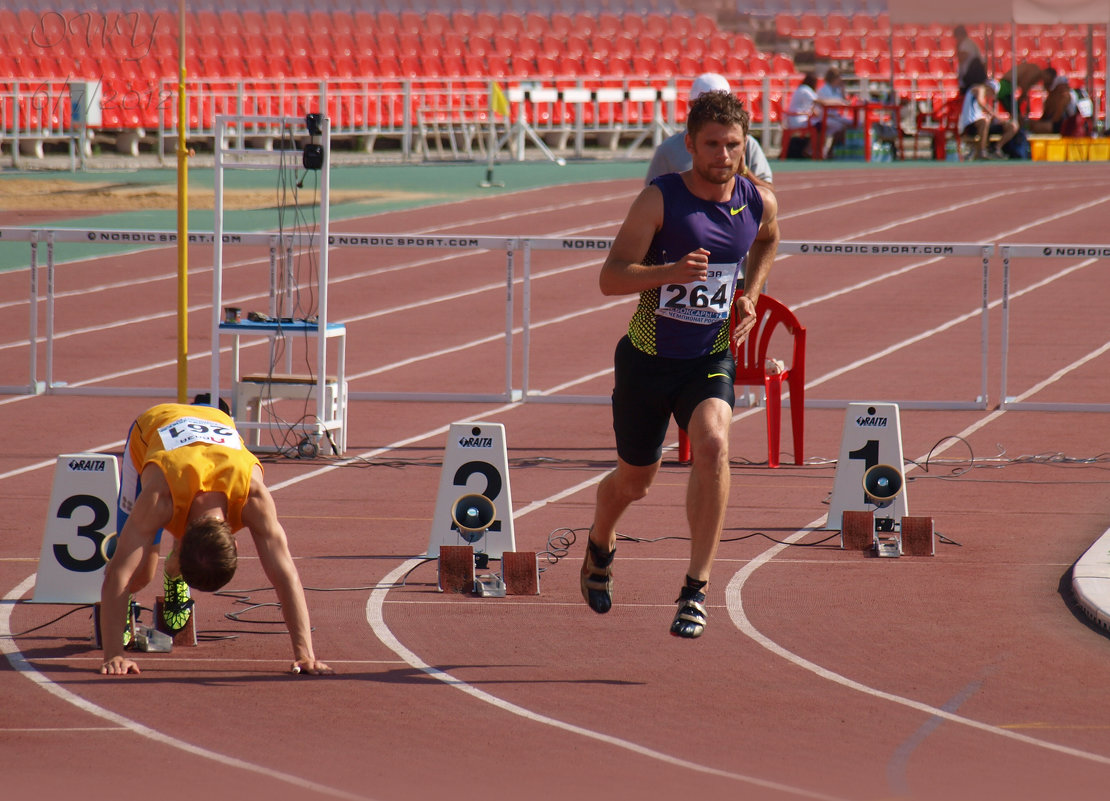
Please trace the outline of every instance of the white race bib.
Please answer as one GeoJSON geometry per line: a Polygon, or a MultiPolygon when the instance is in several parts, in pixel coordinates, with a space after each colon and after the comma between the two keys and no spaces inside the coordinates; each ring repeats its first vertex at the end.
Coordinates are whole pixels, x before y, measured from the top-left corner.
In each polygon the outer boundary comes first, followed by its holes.
{"type": "Polygon", "coordinates": [[[659,304],[655,314],[684,322],[705,325],[715,324],[728,319],[739,270],[739,264],[708,264],[707,278],[703,281],[680,284],[667,284],[660,288],[659,304]]]}
{"type": "Polygon", "coordinates": [[[234,428],[217,422],[196,418],[187,417],[178,419],[158,430],[165,450],[170,450],[196,443],[204,443],[223,446],[234,449],[241,449],[241,439],[234,428]]]}

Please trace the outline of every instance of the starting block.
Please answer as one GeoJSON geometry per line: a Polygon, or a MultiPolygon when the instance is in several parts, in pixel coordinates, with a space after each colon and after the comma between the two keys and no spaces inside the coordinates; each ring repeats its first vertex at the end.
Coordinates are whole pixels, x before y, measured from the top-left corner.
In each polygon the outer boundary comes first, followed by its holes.
{"type": "MultiPolygon", "coordinates": [[[[169,631],[165,624],[161,614],[164,597],[157,595],[154,608],[154,624],[151,628],[138,623],[140,605],[136,601],[132,601],[132,613],[130,617],[130,630],[132,649],[145,652],[169,652],[174,645],[197,647],[195,620],[195,605],[186,625],[175,634],[169,631]]],[[[97,648],[103,648],[100,626],[101,605],[98,601],[93,606],[94,641],[97,648]]]]}
{"type": "MultiPolygon", "coordinates": [[[[155,628],[140,625],[138,621],[140,607],[137,602],[131,601],[132,613],[130,619],[130,631],[130,645],[125,649],[132,651],[169,653],[172,649],[174,639],[169,635],[155,628]]],[[[100,635],[101,604],[97,602],[93,606],[94,641],[97,648],[103,648],[103,641],[100,635]]]]}
{"type": "Polygon", "coordinates": [[[160,595],[156,597],[154,608],[154,621],[156,630],[171,637],[174,645],[196,647],[198,643],[195,624],[196,616],[196,609],[195,602],[185,626],[175,633],[169,630],[163,618],[162,609],[165,597],[160,595]]]}
{"type": "Polygon", "coordinates": [[[873,550],[877,557],[922,556],[935,556],[935,540],[932,517],[908,516],[900,518],[878,517],[871,511],[845,510],[842,517],[841,548],[848,550],[873,550]]]}
{"type": "Polygon", "coordinates": [[[469,545],[441,545],[439,549],[437,586],[439,591],[460,594],[474,594],[483,597],[501,597],[507,595],[539,595],[538,561],[535,552],[506,551],[502,555],[502,573],[478,576],[476,572],[476,561],[474,549],[469,545]]]}
{"type": "MultiPolygon", "coordinates": [[[[101,616],[101,603],[96,601],[93,605],[93,627],[95,647],[99,649],[103,647],[100,624],[101,616]]],[[[124,633],[130,633],[132,642],[134,642],[137,631],[136,622],[138,615],[139,603],[132,601],[132,613],[130,617],[130,631],[124,633]]]]}
{"type": "Polygon", "coordinates": [[[438,580],[437,584],[439,591],[459,594],[470,593],[474,592],[475,576],[474,548],[469,545],[441,545],[439,549],[438,562],[438,580]]]}
{"type": "Polygon", "coordinates": [[[528,551],[505,551],[502,556],[502,573],[507,593],[514,595],[539,595],[539,573],[536,553],[528,551]]]}

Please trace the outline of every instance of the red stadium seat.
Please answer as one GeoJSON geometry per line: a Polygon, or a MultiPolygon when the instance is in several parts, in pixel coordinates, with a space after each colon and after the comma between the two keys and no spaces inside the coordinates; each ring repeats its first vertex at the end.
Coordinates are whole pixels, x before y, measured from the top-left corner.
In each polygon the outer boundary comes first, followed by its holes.
{"type": "Polygon", "coordinates": [[[564,37],[574,32],[572,17],[569,14],[560,12],[552,14],[549,20],[548,33],[557,37],[564,37]]]}
{"type": "Polygon", "coordinates": [[[523,28],[525,33],[535,38],[537,38],[548,32],[549,26],[547,17],[535,11],[529,11],[524,14],[523,21],[523,28]]]}
{"type": "Polygon", "coordinates": [[[457,10],[452,12],[450,19],[450,28],[461,36],[465,38],[475,31],[476,24],[474,16],[470,12],[463,10],[457,10]]]}
{"type": "Polygon", "coordinates": [[[693,34],[694,27],[693,22],[693,17],[685,14],[675,14],[668,17],[668,30],[674,34],[682,38],[690,38],[693,34]]]}
{"type": "Polygon", "coordinates": [[[787,76],[795,74],[797,71],[793,59],[782,53],[776,53],[771,57],[770,68],[771,75],[780,76],[787,76]]]}

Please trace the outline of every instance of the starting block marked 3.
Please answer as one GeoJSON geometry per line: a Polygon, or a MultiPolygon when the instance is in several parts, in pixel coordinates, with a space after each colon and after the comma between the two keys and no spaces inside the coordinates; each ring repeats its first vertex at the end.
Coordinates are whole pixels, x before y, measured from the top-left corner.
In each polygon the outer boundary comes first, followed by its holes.
{"type": "Polygon", "coordinates": [[[116,533],[116,511],[120,485],[118,463],[112,455],[97,453],[76,453],[58,456],[38,567],[33,601],[44,603],[95,603],[99,601],[106,560],[102,551],[104,541],[116,533]]]}
{"type": "Polygon", "coordinates": [[[155,600],[153,615],[155,627],[158,631],[170,636],[175,646],[186,646],[193,647],[197,646],[197,637],[195,624],[196,614],[195,603],[185,626],[175,633],[171,631],[165,623],[162,612],[165,601],[164,596],[158,595],[155,600]]]}

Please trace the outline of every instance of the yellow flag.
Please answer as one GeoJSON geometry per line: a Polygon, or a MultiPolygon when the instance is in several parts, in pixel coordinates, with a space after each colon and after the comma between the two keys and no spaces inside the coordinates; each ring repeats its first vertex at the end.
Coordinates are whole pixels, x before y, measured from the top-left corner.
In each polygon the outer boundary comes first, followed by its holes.
{"type": "Polygon", "coordinates": [[[509,102],[498,82],[494,81],[491,84],[491,95],[490,102],[492,111],[495,115],[502,116],[508,116],[510,112],[509,102]]]}

